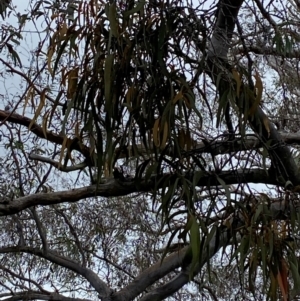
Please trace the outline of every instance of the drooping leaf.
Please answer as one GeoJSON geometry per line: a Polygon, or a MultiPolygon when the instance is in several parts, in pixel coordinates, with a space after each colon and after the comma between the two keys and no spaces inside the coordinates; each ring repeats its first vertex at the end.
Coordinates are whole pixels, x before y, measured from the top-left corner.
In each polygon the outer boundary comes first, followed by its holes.
{"type": "Polygon", "coordinates": [[[164,149],[165,148],[169,133],[169,129],[168,124],[166,121],[164,124],[162,136],[160,147],[162,149],[164,149]]]}
{"type": "Polygon", "coordinates": [[[160,135],[159,128],[160,122],[160,118],[159,118],[155,120],[153,128],[153,141],[155,146],[158,147],[160,146],[160,135]]]}
{"type": "Polygon", "coordinates": [[[31,130],[31,129],[33,125],[36,121],[39,116],[40,116],[41,112],[45,105],[46,93],[48,90],[46,87],[41,93],[40,98],[40,102],[35,112],[34,116],[29,125],[28,129],[31,130]]]}
{"type": "Polygon", "coordinates": [[[193,275],[194,273],[197,269],[199,265],[201,258],[200,239],[200,235],[199,224],[197,223],[197,219],[192,214],[191,218],[192,220],[191,231],[190,229],[191,236],[190,241],[191,239],[190,245],[191,243],[192,253],[192,259],[190,273],[190,278],[193,278],[193,275]]]}

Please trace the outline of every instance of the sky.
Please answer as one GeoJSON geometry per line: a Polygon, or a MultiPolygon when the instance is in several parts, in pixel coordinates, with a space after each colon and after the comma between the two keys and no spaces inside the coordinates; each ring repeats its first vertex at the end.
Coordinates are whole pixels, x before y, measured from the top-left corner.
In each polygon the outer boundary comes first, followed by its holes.
{"type": "MultiPolygon", "coordinates": [[[[22,31],[22,35],[23,39],[20,41],[20,45],[16,48],[14,47],[17,51],[23,66],[22,70],[26,73],[29,68],[33,66],[35,55],[31,50],[38,46],[39,40],[39,33],[37,33],[37,28],[42,28],[42,18],[40,18],[35,25],[31,22],[26,22],[26,26],[22,31]]],[[[0,103],[0,108],[2,109],[9,104],[15,103],[24,90],[24,85],[21,81],[19,76],[13,74],[13,75],[4,79],[0,77],[0,91],[2,91],[1,96],[4,101],[0,103]]],[[[18,18],[14,16],[16,13],[11,13],[4,21],[0,19],[0,23],[3,31],[11,26],[18,28],[18,18]]],[[[15,12],[22,14],[26,13],[26,11],[29,7],[29,1],[25,1],[13,0],[11,5],[15,7],[15,12]]],[[[0,54],[0,58],[7,61],[6,51],[0,54]]],[[[2,71],[7,69],[0,64],[2,71]]],[[[21,113],[19,109],[18,113],[21,113]]]]}

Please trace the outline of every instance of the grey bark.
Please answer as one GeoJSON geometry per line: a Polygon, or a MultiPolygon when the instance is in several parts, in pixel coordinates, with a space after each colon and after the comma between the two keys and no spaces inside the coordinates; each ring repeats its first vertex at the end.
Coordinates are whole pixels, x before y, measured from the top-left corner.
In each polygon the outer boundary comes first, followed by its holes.
{"type": "MultiPolygon", "coordinates": [[[[168,174],[161,176],[154,176],[148,181],[143,180],[137,185],[135,178],[127,182],[123,182],[115,179],[108,179],[105,184],[93,185],[76,189],[56,192],[34,194],[10,200],[4,199],[0,203],[0,216],[11,215],[30,207],[38,205],[42,206],[51,205],[62,203],[73,203],[83,199],[99,196],[105,197],[122,196],[139,192],[148,192],[158,187],[154,183],[164,177],[168,177],[170,175],[168,174]]],[[[202,176],[197,183],[198,187],[206,186],[210,185],[211,187],[220,185],[218,178],[222,179],[228,185],[246,183],[260,183],[283,186],[285,184],[280,182],[271,174],[269,175],[265,170],[257,168],[255,169],[242,169],[226,171],[222,171],[218,173],[210,172],[201,172],[202,176]]],[[[186,178],[192,181],[194,174],[190,173],[186,174],[186,178]]],[[[161,180],[161,185],[164,183],[161,180]]]]}
{"type": "MultiPolygon", "coordinates": [[[[224,91],[224,87],[228,87],[230,84],[230,75],[232,67],[228,64],[227,56],[231,41],[239,9],[243,2],[242,0],[237,1],[229,0],[224,0],[219,2],[219,8],[217,16],[217,20],[214,28],[207,57],[208,73],[219,90],[221,95],[224,91]],[[218,83],[218,78],[220,79],[218,83]]],[[[262,109],[258,107],[254,117],[249,116],[248,121],[255,132],[261,137],[262,141],[269,145],[268,149],[273,167],[273,172],[280,181],[286,183],[289,181],[295,186],[300,184],[300,173],[288,147],[285,145],[283,140],[273,124],[268,119],[268,118],[262,109]]],[[[237,103],[243,103],[245,99],[237,99],[237,103]]]]}

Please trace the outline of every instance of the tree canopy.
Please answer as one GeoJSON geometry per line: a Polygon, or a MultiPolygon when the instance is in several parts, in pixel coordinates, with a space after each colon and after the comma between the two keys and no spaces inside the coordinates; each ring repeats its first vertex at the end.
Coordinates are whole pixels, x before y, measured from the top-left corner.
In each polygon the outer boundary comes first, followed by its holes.
{"type": "Polygon", "coordinates": [[[170,0],[132,1],[32,0],[25,4],[15,0],[0,0],[0,66],[1,70],[0,139],[1,145],[0,172],[0,300],[114,301],[147,300],[298,300],[300,293],[299,234],[300,146],[300,71],[300,0],[263,1],[222,0],[210,1],[170,0]]]}

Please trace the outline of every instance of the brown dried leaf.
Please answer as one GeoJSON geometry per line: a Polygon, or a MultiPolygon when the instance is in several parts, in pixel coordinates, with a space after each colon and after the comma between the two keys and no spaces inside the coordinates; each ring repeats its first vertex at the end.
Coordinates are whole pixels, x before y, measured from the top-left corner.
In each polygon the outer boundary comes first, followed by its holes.
{"type": "Polygon", "coordinates": [[[176,104],[178,100],[182,99],[183,97],[183,95],[181,91],[179,91],[175,96],[173,100],[173,104],[176,104]]]}
{"type": "Polygon", "coordinates": [[[45,104],[46,94],[47,88],[45,88],[41,93],[40,98],[40,102],[36,111],[35,112],[34,116],[30,123],[28,128],[30,132],[32,126],[36,121],[37,119],[40,115],[41,111],[43,108],[45,104]]]}
{"type": "Polygon", "coordinates": [[[232,72],[234,80],[235,78],[236,84],[236,94],[238,98],[240,95],[240,90],[242,82],[241,81],[241,77],[239,73],[235,70],[233,68],[232,72]]]}
{"type": "Polygon", "coordinates": [[[168,136],[168,124],[166,121],[164,124],[163,134],[161,143],[160,148],[163,149],[165,148],[168,136]]]}
{"type": "Polygon", "coordinates": [[[72,99],[74,94],[75,93],[77,89],[78,75],[78,67],[71,70],[70,71],[67,76],[68,78],[68,84],[67,97],[68,99],[72,99]]]}
{"type": "Polygon", "coordinates": [[[67,147],[67,143],[69,139],[67,138],[69,137],[65,136],[62,144],[60,156],[58,164],[58,169],[60,168],[62,164],[62,160],[64,155],[64,152],[67,147]]]}
{"type": "Polygon", "coordinates": [[[51,60],[53,56],[55,50],[55,46],[50,46],[48,50],[47,56],[47,60],[48,70],[51,75],[53,75],[53,70],[51,66],[51,60]]]}

